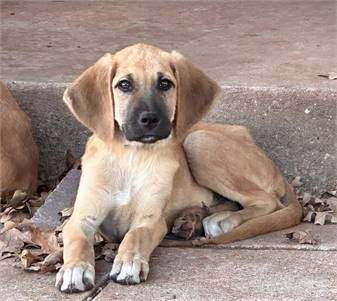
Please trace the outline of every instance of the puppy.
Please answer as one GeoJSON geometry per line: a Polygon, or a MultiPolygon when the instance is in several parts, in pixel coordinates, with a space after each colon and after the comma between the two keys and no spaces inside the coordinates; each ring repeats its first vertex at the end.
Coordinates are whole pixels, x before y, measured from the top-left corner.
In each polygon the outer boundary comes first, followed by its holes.
{"type": "Polygon", "coordinates": [[[22,190],[29,193],[35,192],[37,183],[38,161],[38,149],[33,139],[31,123],[27,115],[21,110],[13,96],[4,84],[0,81],[0,169],[0,197],[12,193],[16,190],[22,190]]]}
{"type": "MultiPolygon", "coordinates": [[[[169,53],[148,45],[139,44],[124,49],[113,55],[107,54],[81,75],[64,93],[64,100],[76,118],[93,132],[82,159],[82,174],[73,214],[64,229],[64,264],[56,278],[56,285],[62,292],[76,292],[90,289],[94,284],[95,275],[93,246],[95,233],[98,229],[121,243],[111,271],[113,281],[124,284],[136,284],[148,278],[150,254],[159,244],[172,226],[174,220],[182,210],[192,207],[215,207],[218,203],[215,192],[239,203],[244,209],[237,211],[219,211],[205,218],[203,224],[209,243],[225,243],[292,226],[300,221],[301,208],[288,184],[275,166],[255,144],[247,130],[239,126],[229,126],[198,123],[208,110],[220,91],[219,86],[199,69],[177,52],[169,53]],[[289,206],[285,208],[279,199],[288,195],[289,206]]],[[[188,241],[187,243],[200,244],[205,241],[188,241]]]]}

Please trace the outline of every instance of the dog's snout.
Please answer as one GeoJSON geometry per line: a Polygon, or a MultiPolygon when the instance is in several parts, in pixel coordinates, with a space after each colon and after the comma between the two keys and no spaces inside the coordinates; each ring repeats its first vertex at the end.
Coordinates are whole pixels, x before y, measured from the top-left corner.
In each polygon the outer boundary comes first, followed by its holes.
{"type": "Polygon", "coordinates": [[[152,101],[142,102],[137,102],[138,106],[135,106],[128,116],[127,122],[122,126],[122,130],[127,140],[132,141],[137,141],[148,144],[153,143],[159,140],[166,138],[170,135],[171,129],[171,124],[166,112],[166,107],[161,103],[156,103],[153,99],[152,101]]]}
{"type": "Polygon", "coordinates": [[[156,113],[152,112],[142,112],[139,117],[138,122],[140,126],[144,129],[149,130],[156,128],[160,121],[160,119],[158,115],[156,113]]]}

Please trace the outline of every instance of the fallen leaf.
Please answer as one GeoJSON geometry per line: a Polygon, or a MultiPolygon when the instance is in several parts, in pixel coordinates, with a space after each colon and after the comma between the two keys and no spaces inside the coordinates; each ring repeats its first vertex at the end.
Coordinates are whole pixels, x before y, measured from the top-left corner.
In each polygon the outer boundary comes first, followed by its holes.
{"type": "Polygon", "coordinates": [[[326,74],[319,74],[318,76],[330,79],[331,80],[336,80],[337,78],[337,72],[330,72],[326,74]]]}
{"type": "Polygon", "coordinates": [[[319,225],[324,225],[326,221],[326,219],[330,213],[328,212],[317,212],[316,211],[315,216],[314,224],[319,225]]]}
{"type": "Polygon", "coordinates": [[[22,234],[19,230],[15,228],[11,228],[0,235],[0,256],[2,256],[4,252],[5,253],[19,253],[23,247],[24,245],[24,234],[22,234]]]}
{"type": "Polygon", "coordinates": [[[12,198],[8,201],[7,206],[9,206],[13,208],[15,208],[21,205],[23,205],[23,201],[26,199],[27,195],[27,193],[23,191],[19,190],[16,190],[14,193],[12,198]]]}
{"type": "Polygon", "coordinates": [[[337,213],[337,199],[336,197],[332,197],[328,199],[327,198],[326,202],[328,205],[330,210],[331,210],[335,213],[337,213]]]}
{"type": "Polygon", "coordinates": [[[58,182],[60,182],[66,175],[71,169],[80,169],[81,167],[81,160],[75,157],[71,151],[67,149],[65,158],[66,160],[66,167],[64,171],[62,172],[58,178],[58,182]]]}
{"type": "Polygon", "coordinates": [[[104,245],[102,249],[101,254],[104,260],[108,262],[113,262],[114,258],[115,258],[116,252],[119,246],[119,244],[113,243],[108,243],[104,245]]]}
{"type": "Polygon", "coordinates": [[[9,230],[13,228],[15,228],[16,225],[18,225],[14,222],[12,221],[8,221],[4,223],[3,222],[2,227],[0,231],[0,235],[9,230]]]}
{"type": "Polygon", "coordinates": [[[59,212],[59,216],[60,214],[61,216],[60,220],[62,223],[72,215],[74,208],[75,207],[68,207],[70,208],[66,208],[59,212]]]}
{"type": "Polygon", "coordinates": [[[49,254],[41,263],[41,272],[53,272],[58,270],[61,268],[63,260],[63,249],[60,249],[49,254]]]}
{"type": "Polygon", "coordinates": [[[315,216],[315,212],[313,211],[309,211],[309,213],[308,211],[303,219],[303,221],[311,222],[313,217],[315,216]]]}
{"type": "Polygon", "coordinates": [[[43,252],[42,254],[41,250],[31,250],[25,249],[21,252],[20,257],[20,259],[24,269],[28,269],[33,263],[40,262],[42,259],[43,261],[43,252]]]}
{"type": "Polygon", "coordinates": [[[303,195],[303,197],[301,199],[302,206],[304,206],[310,202],[312,198],[312,197],[311,193],[305,192],[303,195]]]}
{"type": "Polygon", "coordinates": [[[291,183],[292,186],[294,187],[298,187],[303,185],[303,181],[302,183],[301,178],[300,176],[296,176],[291,183]]]}
{"type": "Polygon", "coordinates": [[[326,192],[319,197],[312,198],[312,196],[309,198],[308,194],[304,194],[301,201],[304,211],[304,216],[303,221],[312,222],[317,225],[323,225],[327,223],[337,223],[337,198],[333,196],[332,197],[330,193],[326,192]],[[327,196],[331,196],[328,198],[323,198],[327,196]]]}
{"type": "Polygon", "coordinates": [[[56,251],[60,249],[55,232],[53,231],[48,231],[44,232],[42,231],[29,221],[26,223],[24,223],[18,226],[22,232],[22,233],[26,234],[25,242],[34,244],[38,246],[44,251],[48,252],[52,252],[56,251]]]}
{"type": "Polygon", "coordinates": [[[307,244],[316,245],[318,242],[312,235],[310,231],[293,231],[295,232],[290,232],[285,234],[285,238],[286,237],[291,240],[293,240],[301,244],[307,244]]]}
{"type": "Polygon", "coordinates": [[[10,258],[18,256],[17,255],[11,252],[3,252],[1,256],[0,254],[0,261],[10,258]]]}

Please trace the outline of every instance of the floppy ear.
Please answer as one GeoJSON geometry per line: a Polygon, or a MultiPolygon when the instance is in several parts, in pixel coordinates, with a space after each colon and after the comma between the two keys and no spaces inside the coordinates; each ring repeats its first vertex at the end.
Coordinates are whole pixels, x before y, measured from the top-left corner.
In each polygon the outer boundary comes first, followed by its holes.
{"type": "Polygon", "coordinates": [[[204,73],[180,54],[175,51],[172,52],[173,62],[173,68],[176,74],[177,82],[178,82],[177,89],[176,127],[176,137],[182,137],[191,126],[199,121],[206,114],[214,100],[217,97],[221,90],[217,83],[211,79],[204,73]]]}
{"type": "Polygon", "coordinates": [[[112,81],[115,70],[115,65],[112,55],[108,53],[101,58],[96,63],[81,74],[70,87],[68,87],[64,93],[63,99],[71,111],[80,122],[92,131],[102,140],[108,142],[113,138],[114,130],[113,94],[112,93],[112,81]]]}

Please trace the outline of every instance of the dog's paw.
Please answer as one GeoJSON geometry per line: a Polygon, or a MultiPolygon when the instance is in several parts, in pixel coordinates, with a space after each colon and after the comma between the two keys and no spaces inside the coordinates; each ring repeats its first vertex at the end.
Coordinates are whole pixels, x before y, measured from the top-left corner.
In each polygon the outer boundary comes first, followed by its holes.
{"type": "Polygon", "coordinates": [[[110,277],[116,282],[127,285],[138,284],[142,281],[146,281],[149,271],[149,266],[148,262],[139,255],[131,253],[117,254],[114,261],[112,269],[110,273],[110,277]]]}
{"type": "Polygon", "coordinates": [[[240,224],[240,221],[238,217],[235,213],[228,211],[224,211],[226,212],[221,212],[215,213],[203,219],[202,223],[203,223],[204,230],[206,237],[208,237],[212,238],[231,231],[240,224]]]}
{"type": "Polygon", "coordinates": [[[83,262],[72,264],[67,264],[63,266],[56,276],[56,281],[55,286],[62,292],[69,293],[73,293],[82,292],[90,289],[94,286],[95,276],[95,272],[94,268],[91,264],[83,262]]]}
{"type": "Polygon", "coordinates": [[[200,236],[203,234],[203,230],[202,219],[204,215],[204,209],[199,207],[193,207],[184,210],[175,220],[171,232],[177,237],[182,238],[186,240],[200,236]]]}

